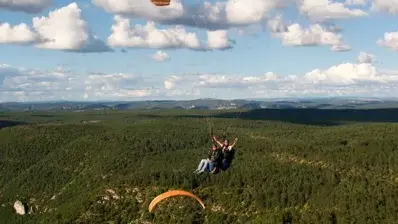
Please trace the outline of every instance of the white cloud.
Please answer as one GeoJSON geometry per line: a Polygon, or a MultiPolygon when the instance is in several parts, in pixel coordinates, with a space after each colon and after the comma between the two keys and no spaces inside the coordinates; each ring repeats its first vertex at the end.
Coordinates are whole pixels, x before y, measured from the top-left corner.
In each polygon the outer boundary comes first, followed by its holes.
{"type": "Polygon", "coordinates": [[[375,62],[376,60],[375,56],[372,54],[364,52],[360,52],[360,53],[357,60],[359,64],[360,63],[367,63],[371,64],[375,62]]]}
{"type": "Polygon", "coordinates": [[[115,16],[114,19],[116,24],[112,25],[112,34],[108,38],[108,42],[111,46],[120,47],[130,47],[153,48],[179,48],[198,49],[201,47],[198,39],[195,33],[190,33],[186,32],[184,28],[180,26],[173,28],[165,29],[161,30],[156,28],[153,22],[148,22],[145,26],[140,25],[136,25],[131,28],[129,19],[124,18],[120,16],[115,16]]]}
{"type": "Polygon", "coordinates": [[[367,4],[368,0],[346,0],[345,5],[352,5],[365,6],[367,4]]]}
{"type": "Polygon", "coordinates": [[[164,82],[164,88],[165,88],[169,90],[173,89],[174,87],[179,81],[184,80],[183,77],[181,77],[173,75],[173,76],[168,77],[164,82]]]}
{"type": "Polygon", "coordinates": [[[281,6],[285,1],[267,0],[269,1],[257,0],[229,0],[226,4],[225,9],[227,21],[232,24],[237,25],[244,25],[257,23],[266,18],[266,13],[271,11],[281,6]]]}
{"type": "Polygon", "coordinates": [[[228,34],[226,30],[218,30],[214,31],[207,31],[208,41],[208,48],[211,49],[227,49],[232,48],[232,46],[231,42],[228,38],[228,34]]]}
{"type": "Polygon", "coordinates": [[[368,15],[367,13],[362,10],[358,9],[350,9],[346,7],[343,3],[339,2],[334,2],[330,0],[299,0],[299,11],[303,14],[308,16],[312,20],[320,22],[321,21],[337,19],[343,19],[355,17],[360,17],[368,15]]]}
{"type": "Polygon", "coordinates": [[[158,51],[151,57],[156,61],[157,61],[161,62],[169,60],[170,58],[168,54],[162,51],[158,51]]]}
{"type": "Polygon", "coordinates": [[[8,24],[0,24],[0,43],[11,44],[34,44],[35,48],[52,49],[76,52],[105,52],[112,51],[104,42],[91,33],[87,23],[81,16],[81,10],[75,2],[68,5],[50,12],[48,17],[33,17],[33,29],[30,29],[26,24],[22,24],[12,27],[8,24]]]}
{"type": "Polygon", "coordinates": [[[30,44],[36,42],[38,38],[37,34],[30,29],[27,25],[23,23],[15,26],[12,26],[8,23],[2,23],[4,24],[0,24],[0,44],[30,44]]]}
{"type": "Polygon", "coordinates": [[[200,97],[201,92],[199,88],[196,86],[194,86],[194,82],[195,82],[198,76],[194,75],[185,74],[180,76],[174,75],[172,75],[166,79],[164,81],[165,96],[168,97],[183,99],[189,99],[193,97],[200,97]]]}
{"type": "Polygon", "coordinates": [[[308,73],[304,76],[306,81],[317,84],[332,85],[352,85],[359,84],[363,82],[368,82],[370,81],[376,83],[385,83],[383,77],[378,73],[376,68],[370,64],[361,63],[361,64],[343,63],[329,68],[325,70],[316,69],[308,73]]]}
{"type": "Polygon", "coordinates": [[[283,33],[288,31],[287,26],[283,20],[283,18],[281,14],[279,14],[273,18],[268,20],[267,24],[270,31],[270,32],[275,33],[283,33]]]}
{"type": "Polygon", "coordinates": [[[231,27],[248,25],[260,22],[266,18],[268,13],[284,5],[287,0],[230,0],[223,2],[218,1],[214,3],[207,1],[201,1],[197,4],[188,6],[186,1],[175,0],[171,2],[170,6],[166,7],[158,7],[154,5],[147,0],[92,0],[93,4],[104,9],[106,11],[112,13],[126,16],[137,17],[166,24],[192,26],[215,30],[226,29],[231,27]]]}
{"type": "Polygon", "coordinates": [[[57,100],[61,99],[68,100],[80,100],[84,99],[89,100],[130,99],[151,97],[160,94],[159,89],[154,88],[145,80],[132,74],[118,73],[113,74],[97,73],[77,73],[66,70],[60,68],[52,70],[36,70],[30,69],[14,68],[8,65],[0,65],[0,101],[43,100],[57,100]]]}
{"type": "Polygon", "coordinates": [[[372,5],[372,9],[375,10],[386,12],[390,14],[398,14],[398,0],[373,0],[372,5]]]}
{"type": "Polygon", "coordinates": [[[17,76],[21,74],[20,70],[12,67],[10,65],[4,64],[0,64],[0,83],[2,83],[5,78],[11,76],[17,76]]]}
{"type": "Polygon", "coordinates": [[[133,75],[129,74],[121,74],[123,73],[115,74],[106,74],[100,73],[98,74],[91,74],[86,77],[84,81],[85,87],[86,90],[97,89],[97,90],[112,91],[125,88],[128,88],[137,84],[137,77],[133,75]]]}
{"type": "Polygon", "coordinates": [[[308,28],[304,28],[299,24],[284,25],[279,18],[269,21],[268,25],[273,33],[274,37],[280,38],[283,44],[289,46],[306,46],[327,45],[332,46],[332,50],[337,52],[350,50],[350,47],[344,43],[343,36],[339,33],[334,30],[323,27],[319,24],[312,25],[308,28]]]}
{"type": "Polygon", "coordinates": [[[396,32],[388,32],[384,34],[384,38],[383,39],[379,39],[377,42],[378,45],[387,47],[395,51],[398,51],[398,31],[396,32]]]}
{"type": "Polygon", "coordinates": [[[125,90],[123,90],[113,93],[113,96],[121,98],[142,98],[154,96],[158,95],[160,92],[160,90],[156,89],[146,88],[148,89],[125,90]]]}
{"type": "Polygon", "coordinates": [[[187,32],[183,26],[177,26],[164,29],[158,29],[153,22],[147,22],[145,25],[137,24],[133,26],[130,25],[130,20],[126,18],[117,15],[114,17],[115,23],[112,27],[112,33],[108,38],[108,42],[111,46],[118,47],[143,48],[157,48],[161,49],[180,48],[203,51],[212,50],[223,50],[232,48],[231,40],[228,39],[228,35],[226,30],[207,31],[208,41],[207,45],[201,42],[195,33],[191,32],[187,32]]]}
{"type": "Polygon", "coordinates": [[[53,0],[0,0],[0,9],[2,9],[14,11],[21,11],[29,13],[38,13],[42,11],[44,9],[50,6],[53,2],[53,0]]]}
{"type": "Polygon", "coordinates": [[[49,49],[53,49],[73,51],[92,52],[103,52],[110,51],[109,47],[91,33],[87,23],[81,16],[81,10],[76,3],[72,3],[64,7],[50,12],[48,17],[37,17],[33,18],[33,27],[42,38],[46,40],[45,42],[39,43],[36,46],[40,48],[49,49]]]}
{"type": "Polygon", "coordinates": [[[158,7],[153,4],[148,0],[92,0],[92,3],[97,6],[103,8],[106,12],[122,15],[126,15],[137,17],[145,18],[149,20],[161,21],[166,20],[171,20],[179,18],[183,16],[185,10],[180,0],[174,1],[176,0],[171,1],[169,6],[165,7],[158,7]]]}
{"type": "MultiPolygon", "coordinates": [[[[133,74],[119,73],[78,73],[60,68],[48,71],[35,69],[14,68],[10,65],[0,64],[0,101],[43,100],[121,100],[179,98],[208,97],[234,98],[255,97],[313,96],[361,95],[374,96],[393,96],[398,94],[398,70],[380,70],[375,65],[375,56],[361,51],[357,59],[357,63],[344,63],[324,68],[313,69],[307,73],[283,75],[269,72],[259,75],[239,74],[241,75],[204,73],[194,74],[177,74],[164,78],[151,77],[147,76],[139,77],[133,74]]],[[[332,40],[329,45],[335,46],[332,40]]],[[[273,29],[279,31],[284,29],[273,29]]]]}
{"type": "Polygon", "coordinates": [[[158,79],[146,76],[140,77],[133,74],[117,73],[108,74],[102,73],[77,73],[60,68],[47,71],[41,70],[14,68],[8,65],[0,65],[0,101],[43,100],[125,100],[148,99],[182,99],[204,97],[232,98],[261,97],[308,96],[366,95],[371,96],[393,96],[398,94],[398,70],[380,70],[370,63],[343,63],[324,69],[315,69],[304,74],[281,75],[270,72],[259,75],[208,74],[175,74],[165,79],[158,79]]]}
{"type": "Polygon", "coordinates": [[[352,48],[348,45],[346,44],[343,44],[339,45],[333,45],[331,50],[335,52],[341,52],[350,51],[351,49],[352,48]]]}
{"type": "Polygon", "coordinates": [[[267,83],[271,83],[279,79],[277,75],[271,72],[267,72],[262,76],[233,76],[213,74],[205,74],[199,76],[196,85],[201,86],[208,88],[245,88],[249,86],[261,85],[267,83]]]}
{"type": "Polygon", "coordinates": [[[197,74],[181,76],[173,76],[166,80],[170,89],[183,91],[192,88],[200,89],[202,93],[207,93],[200,97],[220,97],[224,98],[230,94],[231,98],[248,97],[271,97],[302,96],[330,96],[353,95],[382,96],[393,96],[398,94],[398,71],[380,70],[370,63],[343,63],[324,69],[315,69],[304,74],[300,74],[284,76],[269,72],[259,76],[238,75],[216,74],[197,74]],[[214,93],[214,95],[209,94],[214,93]]]}

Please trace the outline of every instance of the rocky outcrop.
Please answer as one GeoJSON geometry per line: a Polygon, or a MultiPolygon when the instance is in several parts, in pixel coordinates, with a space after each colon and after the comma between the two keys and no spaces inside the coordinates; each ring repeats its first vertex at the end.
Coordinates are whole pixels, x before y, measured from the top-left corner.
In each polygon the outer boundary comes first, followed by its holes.
{"type": "Polygon", "coordinates": [[[16,202],[15,200],[14,207],[14,208],[17,214],[21,215],[25,215],[26,213],[25,207],[23,203],[21,201],[17,200],[16,202]]]}

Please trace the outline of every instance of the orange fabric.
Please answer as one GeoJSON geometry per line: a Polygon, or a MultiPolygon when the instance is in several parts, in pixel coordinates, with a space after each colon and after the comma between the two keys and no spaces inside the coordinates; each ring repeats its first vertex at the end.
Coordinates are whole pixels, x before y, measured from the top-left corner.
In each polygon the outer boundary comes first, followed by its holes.
{"type": "Polygon", "coordinates": [[[170,0],[151,0],[151,2],[157,6],[165,6],[170,5],[170,0]]]}
{"type": "Polygon", "coordinates": [[[193,194],[189,192],[180,190],[172,190],[168,191],[159,195],[153,199],[149,206],[149,212],[152,212],[153,208],[161,201],[169,197],[176,196],[187,196],[191,197],[195,199],[200,203],[204,210],[205,208],[205,206],[203,202],[200,198],[193,194]]]}

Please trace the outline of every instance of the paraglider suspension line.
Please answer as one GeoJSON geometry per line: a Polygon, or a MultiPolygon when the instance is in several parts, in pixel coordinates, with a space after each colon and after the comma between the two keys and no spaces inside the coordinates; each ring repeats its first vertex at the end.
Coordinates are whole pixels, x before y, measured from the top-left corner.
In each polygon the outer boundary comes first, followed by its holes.
{"type": "MultiPolygon", "coordinates": [[[[227,123],[226,127],[223,131],[223,140],[224,142],[227,136],[227,134],[230,129],[232,125],[232,122],[228,122],[230,123],[227,123]]],[[[234,122],[235,121],[240,117],[240,116],[242,112],[241,110],[236,118],[235,116],[234,122]]]]}

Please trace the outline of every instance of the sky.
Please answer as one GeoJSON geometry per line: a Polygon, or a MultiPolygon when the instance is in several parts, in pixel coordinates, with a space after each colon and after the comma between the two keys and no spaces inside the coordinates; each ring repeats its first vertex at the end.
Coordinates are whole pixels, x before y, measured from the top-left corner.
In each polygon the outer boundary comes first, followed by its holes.
{"type": "Polygon", "coordinates": [[[149,0],[0,0],[0,102],[53,101],[61,100],[78,101],[94,101],[113,100],[124,101],[172,99],[179,100],[206,98],[237,99],[250,98],[318,97],[360,96],[367,97],[393,97],[398,95],[398,0],[171,0],[169,6],[156,6],[149,0]]]}

